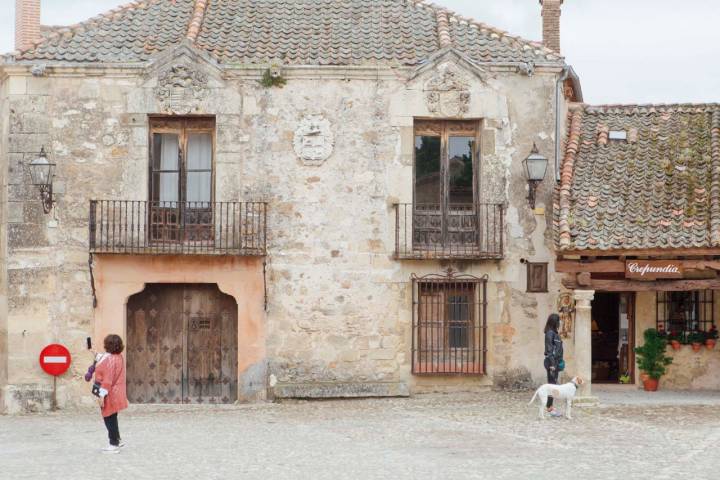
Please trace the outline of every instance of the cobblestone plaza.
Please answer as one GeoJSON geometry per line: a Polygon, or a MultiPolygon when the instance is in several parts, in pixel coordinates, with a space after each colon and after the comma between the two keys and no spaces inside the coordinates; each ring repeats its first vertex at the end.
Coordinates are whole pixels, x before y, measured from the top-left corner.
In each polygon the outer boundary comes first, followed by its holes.
{"type": "Polygon", "coordinates": [[[153,479],[179,478],[206,479],[420,479],[613,479],[714,478],[715,448],[720,440],[720,393],[659,393],[655,396],[628,389],[600,392],[601,406],[594,408],[574,408],[574,420],[556,419],[538,420],[536,407],[526,405],[531,392],[421,395],[408,399],[382,399],[310,402],[300,401],[224,407],[134,407],[120,416],[121,433],[127,445],[119,455],[102,455],[106,432],[96,412],[65,412],[41,415],[0,417],[0,462],[3,479],[83,479],[100,478],[153,479]]]}

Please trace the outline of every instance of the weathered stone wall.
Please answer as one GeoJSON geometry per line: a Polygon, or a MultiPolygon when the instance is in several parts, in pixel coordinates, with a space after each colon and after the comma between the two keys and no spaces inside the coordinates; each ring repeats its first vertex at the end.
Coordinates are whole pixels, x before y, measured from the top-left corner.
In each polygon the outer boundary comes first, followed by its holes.
{"type": "Polygon", "coordinates": [[[7,339],[8,317],[7,292],[8,287],[7,276],[7,190],[8,160],[8,119],[9,107],[7,98],[8,94],[8,81],[0,82],[0,414],[5,411],[5,387],[7,383],[8,365],[8,348],[7,339]]]}
{"type": "Polygon", "coordinates": [[[6,392],[6,404],[10,411],[43,409],[49,407],[51,395],[51,379],[41,372],[37,360],[40,349],[50,342],[60,342],[68,346],[76,360],[70,373],[59,382],[59,401],[63,405],[69,393],[66,388],[71,378],[77,380],[87,366],[81,353],[85,337],[91,329],[92,310],[87,263],[87,198],[96,192],[96,185],[102,184],[103,173],[98,170],[98,163],[112,163],[112,157],[93,157],[95,136],[104,126],[103,110],[92,103],[92,79],[56,82],[48,77],[12,76],[8,79],[8,176],[7,187],[8,209],[7,227],[8,314],[8,375],[6,392]],[[37,188],[30,185],[27,163],[37,156],[43,145],[60,165],[54,185],[54,193],[58,203],[49,216],[43,213],[37,188]],[[66,195],[66,179],[71,179],[72,190],[66,195]]]}
{"type": "MultiPolygon", "coordinates": [[[[714,350],[708,350],[704,345],[699,352],[694,352],[690,345],[682,345],[680,351],[675,351],[668,345],[667,354],[673,358],[673,363],[669,366],[666,374],[660,380],[660,388],[669,389],[720,390],[720,346],[716,346],[714,350]]],[[[656,328],[656,292],[637,292],[636,297],[636,331],[637,345],[643,345],[643,332],[649,328],[656,328]]],[[[715,302],[715,319],[719,318],[720,308],[720,302],[715,302]]],[[[636,364],[636,384],[642,389],[642,383],[639,377],[639,371],[636,364]]]]}
{"type": "Polygon", "coordinates": [[[488,276],[488,376],[483,378],[415,378],[410,374],[411,312],[410,274],[438,273],[451,264],[437,261],[394,261],[394,202],[412,202],[413,117],[443,117],[429,110],[423,87],[439,66],[431,66],[412,79],[409,72],[331,72],[300,70],[287,72],[288,82],[284,88],[265,89],[241,71],[224,74],[203,59],[184,54],[159,62],[149,70],[107,70],[98,75],[49,69],[49,76],[33,77],[19,68],[8,80],[10,176],[8,181],[9,371],[6,402],[14,411],[46,402],[49,382],[36,364],[41,346],[54,340],[68,345],[78,361],[61,380],[60,403],[76,403],[87,392],[80,376],[85,370],[84,337],[93,331],[94,322],[87,253],[87,220],[89,199],[147,200],[148,115],[163,112],[155,87],[164,67],[178,61],[196,65],[207,77],[207,95],[198,96],[194,112],[215,115],[217,127],[216,164],[216,199],[223,201],[263,199],[269,202],[266,335],[268,371],[279,390],[308,395],[401,394],[411,389],[455,388],[542,380],[542,326],[554,303],[560,284],[553,274],[550,217],[554,143],[554,100],[556,72],[540,71],[530,78],[513,70],[475,71],[453,58],[447,59],[468,82],[471,95],[463,118],[483,119],[482,200],[507,202],[506,256],[503,261],[451,263],[458,271],[488,276]],[[294,133],[305,116],[319,114],[329,121],[336,142],[328,160],[314,166],[299,160],[293,148],[294,133]],[[43,215],[37,194],[19,168],[44,146],[50,146],[58,167],[55,183],[58,202],[51,215],[43,215]],[[550,160],[547,179],[540,187],[536,212],[527,207],[527,184],[521,163],[535,143],[550,160]],[[550,291],[546,294],[525,294],[525,268],[520,259],[550,262],[550,291]]]}

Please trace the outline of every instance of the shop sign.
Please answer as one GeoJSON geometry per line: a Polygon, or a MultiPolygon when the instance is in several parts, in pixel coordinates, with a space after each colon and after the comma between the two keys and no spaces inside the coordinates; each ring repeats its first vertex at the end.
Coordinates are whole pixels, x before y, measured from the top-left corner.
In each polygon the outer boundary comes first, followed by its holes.
{"type": "Polygon", "coordinates": [[[625,277],[630,279],[643,280],[672,279],[683,278],[683,268],[681,262],[676,260],[626,260],[625,277]]]}

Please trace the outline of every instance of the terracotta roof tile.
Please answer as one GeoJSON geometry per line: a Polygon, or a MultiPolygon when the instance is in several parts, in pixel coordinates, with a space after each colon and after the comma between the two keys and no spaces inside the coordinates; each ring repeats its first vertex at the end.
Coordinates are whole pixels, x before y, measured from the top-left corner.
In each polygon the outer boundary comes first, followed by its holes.
{"type": "Polygon", "coordinates": [[[720,105],[710,104],[688,105],[617,105],[595,106],[573,105],[570,112],[569,131],[561,175],[555,198],[557,213],[555,220],[556,243],[561,250],[587,250],[715,247],[720,245],[720,105]],[[627,140],[609,140],[606,132],[627,131],[627,140]]]}
{"type": "Polygon", "coordinates": [[[74,62],[130,62],[147,60],[151,55],[183,40],[186,35],[195,4],[194,0],[146,0],[128,4],[74,26],[59,29],[45,37],[32,48],[23,52],[15,57],[19,60],[71,61],[74,62]]]}
{"type": "Polygon", "coordinates": [[[142,62],[158,51],[188,39],[215,56],[223,64],[263,64],[274,61],[290,64],[313,65],[354,65],[384,63],[394,65],[418,65],[440,49],[453,46],[477,62],[526,62],[563,64],[562,57],[539,44],[514,37],[502,31],[460,16],[443,8],[416,0],[145,0],[132,3],[77,25],[49,33],[34,47],[16,55],[17,60],[71,61],[78,62],[142,62]]]}

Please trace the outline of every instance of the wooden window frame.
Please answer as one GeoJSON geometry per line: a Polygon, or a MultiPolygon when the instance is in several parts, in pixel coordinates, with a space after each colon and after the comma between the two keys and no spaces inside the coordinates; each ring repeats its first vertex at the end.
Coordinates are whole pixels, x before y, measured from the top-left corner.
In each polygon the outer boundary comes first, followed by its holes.
{"type": "Polygon", "coordinates": [[[531,262],[527,261],[526,264],[526,271],[527,275],[526,279],[526,291],[529,293],[547,293],[549,280],[548,275],[548,262],[531,262]],[[532,281],[532,270],[535,268],[542,268],[544,271],[544,280],[542,285],[536,286],[532,281]]]}
{"type": "MultiPolygon", "coordinates": [[[[206,243],[214,239],[215,172],[216,158],[216,147],[215,118],[202,116],[194,117],[151,117],[149,119],[149,182],[148,193],[149,201],[147,234],[151,243],[155,244],[178,243],[206,243]],[[209,134],[211,138],[210,200],[207,202],[187,202],[187,176],[188,172],[186,155],[189,135],[199,133],[209,134]],[[154,145],[154,135],[164,133],[174,134],[178,136],[178,198],[176,202],[164,202],[159,200],[159,192],[154,191],[155,175],[159,171],[155,170],[154,145]],[[157,192],[158,200],[154,200],[157,192]]],[[[196,173],[208,170],[191,170],[196,173]]]]}
{"type": "MultiPolygon", "coordinates": [[[[417,136],[435,136],[441,138],[440,169],[441,176],[440,193],[438,201],[444,216],[450,209],[449,198],[449,137],[454,136],[470,136],[475,138],[475,149],[472,160],[473,170],[473,204],[477,205],[479,201],[479,191],[481,147],[482,120],[478,119],[459,120],[445,119],[428,119],[416,118],[414,124],[413,145],[417,136]]],[[[416,152],[413,146],[413,204],[417,205],[416,186],[416,152]]]]}
{"type": "Polygon", "coordinates": [[[440,137],[440,181],[437,203],[419,203],[417,191],[417,152],[413,147],[413,171],[412,175],[413,203],[413,250],[452,251],[459,255],[471,255],[480,250],[481,229],[480,182],[481,174],[480,170],[482,120],[476,119],[461,120],[441,119],[430,120],[418,118],[414,122],[413,143],[418,136],[440,137]],[[474,149],[472,153],[472,203],[450,203],[449,148],[450,138],[458,136],[472,137],[474,141],[474,149]]]}
{"type": "MultiPolygon", "coordinates": [[[[149,183],[148,196],[150,202],[160,201],[154,199],[154,174],[158,172],[154,168],[154,163],[153,138],[155,134],[169,133],[178,135],[179,147],[178,172],[178,203],[185,203],[187,195],[187,175],[188,171],[186,163],[187,142],[190,134],[199,133],[206,133],[211,135],[211,196],[209,203],[215,203],[216,147],[216,125],[214,117],[155,117],[151,116],[149,120],[150,125],[149,132],[149,183]]],[[[192,172],[199,172],[208,170],[192,170],[192,172]]]]}

